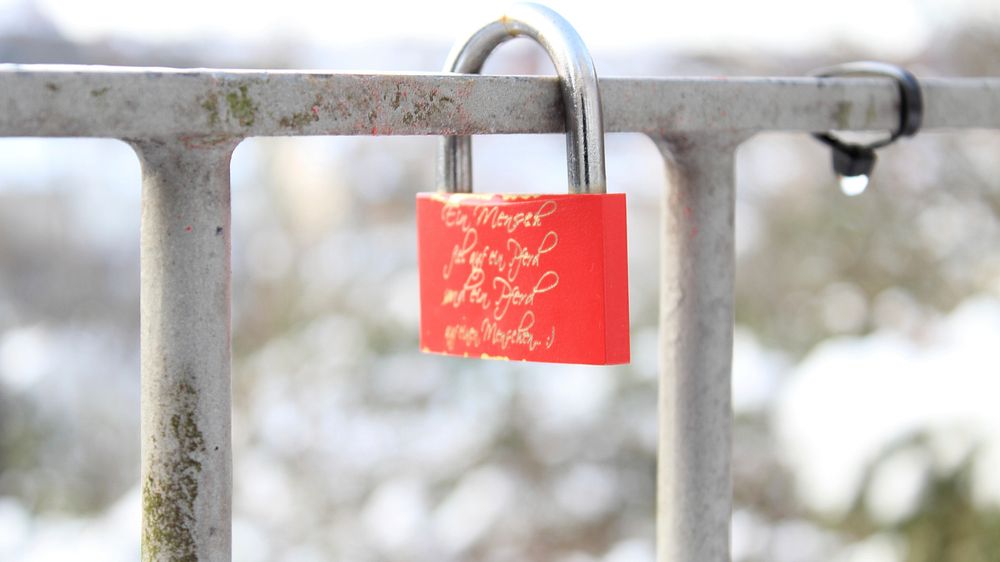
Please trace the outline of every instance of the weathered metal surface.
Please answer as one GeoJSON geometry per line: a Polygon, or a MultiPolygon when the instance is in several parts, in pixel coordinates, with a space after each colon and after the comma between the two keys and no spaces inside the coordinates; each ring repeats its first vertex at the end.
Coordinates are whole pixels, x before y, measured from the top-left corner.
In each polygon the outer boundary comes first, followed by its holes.
{"type": "Polygon", "coordinates": [[[132,141],[142,166],[141,275],[141,425],[142,561],[229,561],[231,548],[230,313],[230,156],[238,139],[214,137],[197,141],[186,139],[132,141]]]}
{"type": "Polygon", "coordinates": [[[743,136],[697,134],[654,138],[668,165],[668,183],[662,205],[660,305],[660,374],[657,521],[658,562],[728,562],[732,500],[731,451],[732,432],[731,371],[734,313],[734,206],[735,202],[734,153],[743,136]]]}
{"type": "MultiPolygon", "coordinates": [[[[270,71],[239,71],[20,65],[0,65],[0,136],[62,136],[129,138],[212,135],[261,136],[308,135],[461,135],[507,133],[551,133],[565,131],[563,106],[557,78],[434,74],[374,74],[270,71]]],[[[892,81],[867,78],[603,78],[600,82],[605,128],[607,132],[641,132],[652,134],[773,130],[818,131],[833,129],[888,129],[898,124],[897,89],[892,81]]],[[[924,129],[973,127],[1000,128],[1000,79],[922,79],[926,107],[924,129]]]]}

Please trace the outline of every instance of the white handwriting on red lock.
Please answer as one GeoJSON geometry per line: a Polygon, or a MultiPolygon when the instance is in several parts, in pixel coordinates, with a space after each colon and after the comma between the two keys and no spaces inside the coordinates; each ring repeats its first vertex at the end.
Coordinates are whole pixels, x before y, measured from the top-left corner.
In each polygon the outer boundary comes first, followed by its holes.
{"type": "MultiPolygon", "coordinates": [[[[532,332],[536,318],[531,309],[537,296],[553,290],[559,285],[559,274],[552,270],[545,271],[529,288],[516,283],[519,274],[524,270],[541,268],[544,254],[552,252],[558,245],[559,237],[555,231],[548,231],[537,246],[529,247],[513,236],[507,239],[506,248],[477,247],[479,238],[477,228],[505,231],[513,235],[520,229],[533,229],[543,227],[545,218],[555,213],[558,208],[556,202],[549,200],[541,203],[537,209],[513,213],[505,211],[499,206],[473,206],[445,205],[441,211],[441,220],[446,227],[455,229],[463,235],[460,241],[452,246],[448,263],[443,267],[442,278],[449,281],[461,266],[468,266],[468,273],[459,287],[445,287],[441,304],[457,308],[465,304],[480,305],[484,311],[492,307],[492,320],[484,319],[479,329],[463,325],[448,326],[446,337],[450,349],[457,340],[472,348],[484,339],[506,348],[510,345],[525,345],[531,350],[541,343],[532,332]],[[504,329],[499,323],[512,307],[525,309],[516,328],[504,329]],[[491,285],[486,285],[487,277],[492,277],[491,285]]],[[[545,340],[546,346],[551,346],[555,336],[554,332],[545,340]]]]}

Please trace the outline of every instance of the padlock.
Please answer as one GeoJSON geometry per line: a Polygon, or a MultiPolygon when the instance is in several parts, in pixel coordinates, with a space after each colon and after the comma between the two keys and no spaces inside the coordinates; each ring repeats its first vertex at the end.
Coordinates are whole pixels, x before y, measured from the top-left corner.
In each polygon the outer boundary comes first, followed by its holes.
{"type": "Polygon", "coordinates": [[[516,4],[500,19],[485,26],[451,52],[446,71],[477,74],[490,51],[505,40],[524,34],[542,44],[556,65],[565,104],[570,194],[546,195],[474,194],[471,188],[471,146],[469,137],[443,137],[439,157],[439,192],[417,194],[418,259],[420,283],[420,343],[422,351],[467,357],[586,364],[612,364],[629,362],[629,325],[626,211],[624,194],[606,194],[603,129],[597,78],[591,57],[575,30],[555,12],[535,4],[516,4]]]}

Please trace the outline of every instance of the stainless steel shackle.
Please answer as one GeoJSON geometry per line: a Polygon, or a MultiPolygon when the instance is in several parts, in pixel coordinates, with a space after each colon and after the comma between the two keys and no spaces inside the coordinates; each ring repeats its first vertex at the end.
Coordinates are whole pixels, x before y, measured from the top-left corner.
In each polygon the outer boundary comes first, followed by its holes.
{"type": "MultiPolygon", "coordinates": [[[[511,6],[501,18],[486,25],[455,46],[449,55],[444,71],[460,73],[479,73],[487,57],[499,44],[518,36],[529,36],[546,50],[559,76],[565,111],[569,189],[570,193],[606,193],[604,132],[597,76],[593,61],[581,38],[566,20],[549,8],[534,3],[518,3],[511,6]]],[[[438,158],[438,190],[446,192],[472,192],[471,138],[467,136],[446,136],[441,139],[438,158]]]]}

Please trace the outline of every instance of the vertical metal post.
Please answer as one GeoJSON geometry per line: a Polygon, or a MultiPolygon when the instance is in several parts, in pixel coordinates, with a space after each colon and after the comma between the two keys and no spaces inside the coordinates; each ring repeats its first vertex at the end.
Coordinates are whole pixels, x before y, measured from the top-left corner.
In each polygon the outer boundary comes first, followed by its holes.
{"type": "Polygon", "coordinates": [[[141,417],[142,561],[229,561],[231,557],[231,504],[232,472],[231,447],[230,319],[231,283],[230,246],[230,156],[239,139],[217,138],[202,140],[188,138],[132,141],[141,163],[143,176],[141,230],[141,417]]]}
{"type": "Polygon", "coordinates": [[[717,562],[730,560],[730,526],[732,505],[731,446],[732,421],[731,398],[731,368],[734,314],[734,153],[743,136],[680,135],[654,138],[667,163],[669,182],[662,205],[660,327],[661,369],[659,401],[660,433],[657,488],[657,538],[659,562],[717,562]]]}

